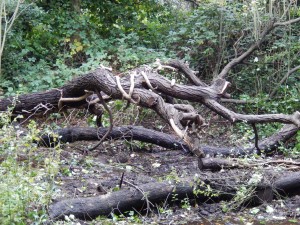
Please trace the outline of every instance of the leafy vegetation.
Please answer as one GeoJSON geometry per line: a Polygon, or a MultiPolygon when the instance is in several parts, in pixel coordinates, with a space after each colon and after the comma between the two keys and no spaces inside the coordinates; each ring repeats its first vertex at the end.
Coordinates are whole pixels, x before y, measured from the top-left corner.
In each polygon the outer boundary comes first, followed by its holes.
{"type": "MultiPolygon", "coordinates": [[[[115,71],[122,72],[140,65],[154,62],[156,58],[163,60],[170,58],[178,58],[189,62],[192,68],[199,71],[198,76],[206,82],[218,74],[228,62],[249,48],[250,44],[259,39],[259,35],[270,19],[291,19],[300,16],[300,10],[298,1],[258,1],[199,1],[199,6],[193,7],[184,1],[159,0],[93,1],[60,0],[50,1],[15,1],[2,0],[0,13],[2,35],[4,35],[6,18],[13,18],[17,15],[4,40],[0,34],[0,67],[0,93],[6,96],[15,96],[21,93],[35,92],[61,86],[74,77],[103,65],[112,66],[115,71]],[[5,15],[3,12],[4,2],[6,5],[5,15]]],[[[54,178],[59,170],[59,147],[42,156],[33,140],[37,140],[41,130],[33,121],[29,122],[28,133],[24,134],[10,121],[11,112],[1,112],[0,117],[0,169],[1,173],[0,196],[0,220],[5,224],[42,223],[47,219],[45,206],[48,204],[53,193],[54,178]]],[[[291,70],[300,64],[299,54],[300,50],[300,23],[275,29],[268,37],[250,59],[246,60],[229,73],[229,80],[232,84],[232,96],[238,99],[255,101],[243,105],[233,106],[246,113],[292,113],[300,108],[300,68],[289,74],[291,70]]],[[[268,136],[281,126],[277,124],[258,125],[260,137],[268,136]]],[[[238,129],[247,140],[253,138],[252,128],[245,124],[239,124],[238,129]]],[[[248,197],[253,185],[240,190],[235,200],[237,205],[248,197]]],[[[300,133],[298,132],[294,145],[289,146],[289,152],[296,156],[300,151],[300,133]]],[[[115,101],[115,110],[119,111],[123,106],[120,101],[115,101]]],[[[137,222],[138,218],[131,212],[132,221],[137,222]]],[[[188,201],[183,201],[183,207],[190,208],[188,201]]],[[[108,122],[108,115],[104,115],[104,123],[108,122]]],[[[94,123],[95,118],[89,118],[89,123],[94,123]]],[[[175,180],[175,174],[170,174],[171,179],[175,180]]],[[[146,147],[137,142],[140,147],[146,147]]]]}
{"type": "Polygon", "coordinates": [[[0,113],[0,123],[2,127],[0,131],[0,152],[1,156],[0,163],[0,171],[1,175],[0,182],[0,220],[2,224],[41,224],[47,221],[47,213],[46,208],[54,194],[54,178],[57,174],[59,170],[59,160],[60,150],[59,146],[54,149],[50,149],[47,153],[40,151],[34,141],[38,141],[41,130],[38,128],[36,123],[32,121],[28,124],[26,133],[12,123],[10,121],[11,114],[8,112],[0,113]]]}

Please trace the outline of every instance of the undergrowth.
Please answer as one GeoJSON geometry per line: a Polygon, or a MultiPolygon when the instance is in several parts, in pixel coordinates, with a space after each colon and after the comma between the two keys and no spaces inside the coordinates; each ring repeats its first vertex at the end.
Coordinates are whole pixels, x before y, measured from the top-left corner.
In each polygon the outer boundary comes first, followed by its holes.
{"type": "Polygon", "coordinates": [[[28,123],[26,132],[19,127],[10,122],[11,115],[10,111],[0,113],[0,157],[0,218],[1,224],[42,224],[46,222],[48,218],[47,213],[47,207],[50,202],[51,198],[54,193],[54,178],[59,169],[59,160],[60,150],[59,146],[42,152],[36,143],[38,140],[41,131],[33,120],[28,123]]]}

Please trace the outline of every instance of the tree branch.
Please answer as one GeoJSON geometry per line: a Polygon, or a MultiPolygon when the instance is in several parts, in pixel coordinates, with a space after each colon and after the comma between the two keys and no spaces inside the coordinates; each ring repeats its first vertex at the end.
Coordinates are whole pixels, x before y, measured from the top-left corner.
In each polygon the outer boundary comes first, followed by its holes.
{"type": "Polygon", "coordinates": [[[288,79],[290,75],[300,69],[300,65],[298,66],[297,66],[287,72],[285,75],[276,86],[273,90],[270,95],[270,98],[274,97],[274,96],[276,93],[279,87],[288,79]]]}

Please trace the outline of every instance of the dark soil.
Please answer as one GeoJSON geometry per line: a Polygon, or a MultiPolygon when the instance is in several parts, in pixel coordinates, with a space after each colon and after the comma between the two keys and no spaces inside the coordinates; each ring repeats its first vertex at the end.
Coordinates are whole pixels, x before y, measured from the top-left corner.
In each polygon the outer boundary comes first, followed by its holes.
{"type": "MultiPolygon", "coordinates": [[[[118,191],[120,182],[123,172],[125,180],[137,186],[151,182],[168,180],[172,182],[183,179],[197,177],[203,179],[208,178],[218,185],[233,186],[238,190],[245,186],[254,173],[262,174],[262,182],[268,184],[286,174],[298,170],[287,168],[282,165],[271,165],[242,169],[221,170],[216,172],[199,170],[197,159],[193,156],[185,154],[181,151],[169,150],[156,146],[138,142],[130,142],[119,140],[104,143],[92,152],[87,153],[83,151],[88,146],[92,146],[98,142],[78,142],[64,145],[61,155],[61,170],[56,179],[54,202],[62,199],[104,195],[108,192],[118,191]]],[[[93,221],[82,221],[71,218],[66,218],[73,223],[88,224],[192,224],[196,225],[205,224],[250,224],[299,224],[300,214],[300,195],[289,198],[280,198],[271,202],[267,202],[255,207],[250,207],[246,205],[241,206],[232,202],[215,202],[211,200],[204,202],[182,201],[178,204],[169,204],[165,202],[154,207],[149,215],[145,216],[145,211],[134,211],[117,215],[106,215],[109,217],[100,217],[93,221]]],[[[204,144],[215,146],[229,146],[245,144],[239,135],[234,133],[232,125],[216,116],[210,116],[208,126],[200,134],[204,144]]],[[[171,129],[152,114],[138,117],[136,110],[130,108],[128,114],[121,112],[114,116],[116,124],[127,124],[142,125],[149,128],[171,133],[171,129]]],[[[65,117],[64,121],[57,119],[54,123],[59,124],[66,123],[70,126],[87,126],[86,120],[81,119],[88,115],[74,112],[72,116],[65,117]]],[[[254,156],[249,156],[248,160],[254,160],[254,156]]],[[[121,188],[129,188],[123,183],[121,188]]],[[[282,159],[283,156],[276,156],[282,159]]]]}
{"type": "MultiPolygon", "coordinates": [[[[282,174],[290,172],[284,168],[276,167],[271,167],[233,170],[229,170],[216,172],[204,171],[199,171],[197,163],[197,159],[191,155],[186,155],[179,151],[171,151],[157,147],[153,149],[137,149],[137,147],[129,147],[118,142],[111,143],[101,147],[94,152],[85,155],[77,148],[83,148],[91,143],[80,142],[70,145],[66,145],[62,154],[63,169],[57,179],[57,190],[59,190],[56,200],[67,198],[85,197],[89,196],[102,195],[118,189],[123,172],[124,174],[124,179],[136,185],[157,181],[168,180],[173,181],[195,176],[212,179],[225,185],[243,185],[249,180],[254,171],[261,172],[266,183],[279,178],[282,174]],[[278,170],[278,174],[274,174],[274,170],[278,170]]],[[[118,218],[119,222],[133,223],[137,222],[147,224],[152,222],[162,224],[297,224],[300,217],[300,196],[293,196],[295,197],[285,199],[275,200],[270,203],[265,203],[254,208],[243,206],[224,212],[224,208],[231,207],[231,202],[221,202],[215,203],[210,201],[196,204],[183,203],[174,205],[162,205],[159,213],[156,208],[151,215],[146,217],[143,212],[134,212],[139,218],[131,216],[124,218],[118,218]]],[[[100,223],[114,221],[102,218],[100,223]]],[[[78,221],[83,224],[90,224],[90,222],[78,221]]],[[[122,188],[127,188],[124,183],[122,188]]]]}

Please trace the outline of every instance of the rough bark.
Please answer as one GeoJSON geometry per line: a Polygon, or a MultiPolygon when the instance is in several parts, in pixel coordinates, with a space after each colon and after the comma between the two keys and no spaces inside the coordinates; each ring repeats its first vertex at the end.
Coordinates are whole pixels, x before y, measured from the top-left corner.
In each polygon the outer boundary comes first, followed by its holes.
{"type": "Polygon", "coordinates": [[[134,188],[130,188],[129,190],[123,190],[96,197],[82,198],[73,199],[65,200],[57,202],[50,206],[49,210],[49,214],[52,219],[63,219],[64,215],[68,215],[73,214],[75,217],[87,220],[89,220],[101,215],[108,216],[112,213],[116,213],[123,212],[135,209],[139,211],[147,206],[145,198],[146,194],[148,199],[153,204],[165,201],[170,194],[169,199],[171,199],[171,194],[178,194],[181,199],[187,196],[192,197],[193,193],[193,187],[187,184],[177,185],[173,185],[166,183],[154,182],[156,183],[150,183],[139,186],[139,189],[143,191],[145,194],[138,190],[134,188]]]}
{"type": "MultiPolygon", "coordinates": [[[[169,149],[182,150],[185,152],[191,151],[186,143],[181,139],[176,136],[145,128],[140,126],[123,126],[119,127],[114,127],[108,136],[106,140],[117,139],[136,140],[158,145],[169,149]]],[[[53,131],[61,137],[60,141],[64,143],[68,142],[83,141],[95,141],[101,139],[108,129],[103,127],[97,128],[92,128],[75,127],[71,128],[64,128],[53,131]]],[[[286,125],[277,133],[259,142],[260,149],[266,153],[269,153],[277,148],[281,143],[285,143],[290,138],[295,135],[298,129],[295,125],[286,125]]],[[[252,154],[255,150],[255,146],[246,148],[240,147],[220,147],[203,145],[193,146],[202,150],[206,155],[215,156],[219,155],[222,156],[228,156],[237,157],[252,154]]],[[[48,146],[56,144],[51,136],[46,134],[41,136],[40,144],[48,146]]]]}
{"type": "MultiPolygon", "coordinates": [[[[232,122],[240,122],[242,121],[250,123],[280,122],[300,126],[300,113],[296,112],[291,115],[277,114],[255,115],[245,115],[233,112],[220,104],[215,99],[222,97],[226,97],[226,90],[228,85],[225,81],[221,81],[221,85],[215,83],[209,87],[180,85],[181,84],[173,84],[168,80],[157,73],[145,67],[135,70],[137,75],[134,82],[135,89],[132,94],[132,99],[141,106],[153,109],[163,118],[168,121],[172,118],[175,120],[175,124],[181,128],[180,121],[184,119],[184,114],[177,109],[171,104],[166,103],[158,93],[162,93],[169,96],[179,99],[202,103],[212,110],[224,117],[232,122]],[[146,74],[150,83],[157,93],[149,91],[142,73],[146,74]]],[[[124,96],[117,86],[116,79],[110,71],[103,69],[98,69],[76,79],[59,89],[54,89],[49,91],[24,95],[19,96],[15,104],[12,98],[8,98],[0,100],[0,111],[5,111],[8,107],[14,105],[14,113],[25,114],[31,114],[35,112],[45,111],[45,108],[50,109],[57,109],[61,98],[72,98],[86,95],[85,90],[93,91],[96,90],[102,91],[113,99],[122,99],[124,96]]],[[[81,101],[73,102],[63,102],[63,106],[76,107],[86,105],[86,98],[81,101]]],[[[128,94],[131,85],[126,76],[121,81],[121,85],[128,94]]]]}
{"type": "MultiPolygon", "coordinates": [[[[171,135],[157,131],[138,126],[123,126],[121,127],[114,127],[107,137],[105,141],[115,139],[136,140],[149,143],[158,145],[166,148],[178,150],[182,150],[186,152],[190,151],[188,146],[179,138],[177,136],[171,135]]],[[[60,129],[53,131],[61,137],[60,141],[65,143],[67,142],[84,141],[95,141],[101,139],[104,135],[107,132],[108,128],[88,128],[79,127],[75,128],[68,128],[60,129]]],[[[43,135],[40,140],[40,144],[48,146],[55,145],[52,137],[48,135],[43,135]]]]}
{"type": "MultiPolygon", "coordinates": [[[[185,182],[177,184],[172,184],[165,182],[155,182],[132,187],[126,190],[122,190],[95,197],[69,199],[63,200],[52,204],[49,208],[49,214],[51,218],[55,220],[64,218],[64,215],[73,215],[78,218],[89,220],[101,215],[108,216],[112,213],[118,213],[132,210],[136,210],[140,211],[150,205],[149,202],[153,204],[157,203],[161,203],[172,200],[171,196],[175,193],[178,200],[188,197],[191,199],[196,199],[201,202],[203,202],[209,198],[215,201],[228,200],[232,198],[236,192],[236,189],[232,187],[216,186],[212,187],[217,191],[221,191],[218,197],[207,197],[205,192],[194,195],[194,189],[199,187],[193,187],[190,182],[185,182]]],[[[271,201],[279,193],[283,195],[293,195],[300,194],[300,173],[296,172],[276,181],[271,185],[262,184],[257,186],[256,191],[250,200],[254,204],[261,204],[266,201],[271,201]]],[[[205,181],[209,183],[209,180],[205,181]]]]}

